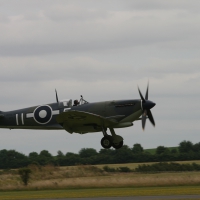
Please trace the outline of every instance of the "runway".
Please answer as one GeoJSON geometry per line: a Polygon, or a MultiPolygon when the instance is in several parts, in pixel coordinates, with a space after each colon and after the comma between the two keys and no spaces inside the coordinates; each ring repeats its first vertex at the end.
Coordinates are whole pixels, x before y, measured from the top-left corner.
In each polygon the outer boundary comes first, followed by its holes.
{"type": "MultiPolygon", "coordinates": [[[[200,195],[171,195],[167,196],[140,196],[124,197],[101,197],[97,198],[99,197],[89,198],[65,198],[63,199],[62,197],[62,200],[166,200],[164,199],[168,200],[172,200],[189,199],[200,199],[200,195]]],[[[47,200],[59,200],[57,199],[44,199],[47,200]]],[[[45,200],[43,199],[36,199],[39,200],[45,200]]]]}

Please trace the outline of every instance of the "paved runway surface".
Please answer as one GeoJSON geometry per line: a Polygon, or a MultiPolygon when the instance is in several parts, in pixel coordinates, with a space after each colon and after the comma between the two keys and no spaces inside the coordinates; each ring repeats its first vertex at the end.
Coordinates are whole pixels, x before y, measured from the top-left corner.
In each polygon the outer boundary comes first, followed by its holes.
{"type": "MultiPolygon", "coordinates": [[[[103,197],[95,198],[97,197],[93,198],[72,198],[60,199],[63,200],[163,200],[168,199],[166,200],[185,199],[200,199],[200,195],[172,195],[168,196],[140,196],[124,197],[103,197]]],[[[45,199],[48,200],[59,200],[57,199],[45,199]]]]}

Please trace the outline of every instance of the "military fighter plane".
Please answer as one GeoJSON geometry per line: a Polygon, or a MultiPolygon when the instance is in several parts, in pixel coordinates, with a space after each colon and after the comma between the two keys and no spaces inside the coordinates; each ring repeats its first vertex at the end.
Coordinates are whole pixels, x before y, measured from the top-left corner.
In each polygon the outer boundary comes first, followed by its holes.
{"type": "Polygon", "coordinates": [[[76,133],[83,134],[91,132],[103,132],[103,138],[101,139],[101,143],[102,147],[107,149],[111,147],[118,149],[123,146],[123,138],[115,133],[114,128],[123,128],[133,126],[133,121],[137,120],[141,120],[143,129],[145,128],[145,124],[147,117],[155,127],[155,123],[150,109],[154,107],[155,103],[148,100],[148,96],[149,84],[148,84],[146,92],[145,99],[143,96],[138,86],[138,89],[141,99],[121,100],[116,100],[100,102],[90,103],[85,100],[81,97],[80,101],[76,100],[75,99],[73,107],[71,99],[66,99],[59,102],[57,92],[56,90],[56,98],[57,102],[43,105],[35,106],[27,108],[6,112],[0,111],[0,128],[19,129],[30,129],[55,130],[64,129],[71,134],[75,132],[76,133]],[[108,136],[107,130],[108,128],[112,134],[108,136]]]}

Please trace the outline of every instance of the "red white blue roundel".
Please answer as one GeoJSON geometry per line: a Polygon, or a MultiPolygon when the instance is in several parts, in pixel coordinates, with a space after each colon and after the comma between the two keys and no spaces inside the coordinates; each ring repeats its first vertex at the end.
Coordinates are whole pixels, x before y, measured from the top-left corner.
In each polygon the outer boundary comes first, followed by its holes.
{"type": "Polygon", "coordinates": [[[52,118],[52,108],[50,106],[46,105],[42,106],[40,106],[35,109],[34,112],[33,117],[36,122],[40,124],[47,124],[52,118]]]}

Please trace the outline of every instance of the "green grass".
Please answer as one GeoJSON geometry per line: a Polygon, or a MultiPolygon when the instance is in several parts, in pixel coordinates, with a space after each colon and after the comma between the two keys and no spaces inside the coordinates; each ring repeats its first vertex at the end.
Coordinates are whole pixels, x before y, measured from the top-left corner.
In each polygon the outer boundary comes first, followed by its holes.
{"type": "Polygon", "coordinates": [[[151,154],[155,154],[156,153],[156,149],[145,149],[144,152],[147,152],[151,154]]]}
{"type": "Polygon", "coordinates": [[[32,191],[17,191],[1,192],[0,195],[0,199],[3,200],[19,200],[32,199],[63,198],[74,198],[101,197],[111,197],[118,196],[116,197],[129,196],[140,196],[161,195],[189,195],[200,194],[200,186],[177,186],[175,187],[141,187],[119,188],[112,188],[84,189],[74,189],[54,190],[32,191]]]}

